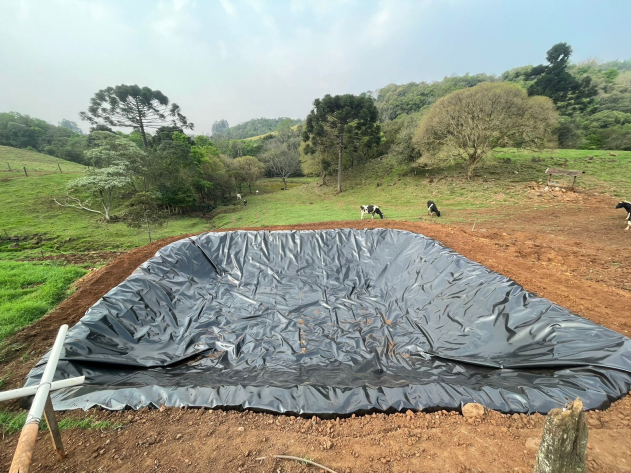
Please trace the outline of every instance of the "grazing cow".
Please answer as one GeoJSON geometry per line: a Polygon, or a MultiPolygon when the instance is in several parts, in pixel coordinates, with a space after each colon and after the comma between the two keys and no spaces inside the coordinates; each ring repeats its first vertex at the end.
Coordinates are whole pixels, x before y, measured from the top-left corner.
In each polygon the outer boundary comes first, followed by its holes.
{"type": "Polygon", "coordinates": [[[379,215],[383,220],[384,216],[382,212],[379,208],[378,206],[370,205],[362,205],[360,206],[361,214],[361,218],[359,219],[363,220],[363,215],[366,214],[372,215],[373,220],[375,214],[379,215]]]}
{"type": "Polygon", "coordinates": [[[627,213],[627,217],[625,219],[626,223],[626,227],[625,230],[629,230],[631,226],[631,202],[626,201],[622,201],[617,204],[615,208],[617,209],[622,208],[624,208],[627,213]]]}
{"type": "Polygon", "coordinates": [[[237,193],[236,196],[237,200],[241,200],[242,198],[241,194],[237,193]]]}
{"type": "Polygon", "coordinates": [[[436,205],[433,201],[429,200],[427,203],[427,207],[429,216],[431,217],[435,214],[438,217],[442,216],[436,205]]]}
{"type": "Polygon", "coordinates": [[[246,206],[247,206],[247,200],[243,200],[243,205],[246,206]]]}

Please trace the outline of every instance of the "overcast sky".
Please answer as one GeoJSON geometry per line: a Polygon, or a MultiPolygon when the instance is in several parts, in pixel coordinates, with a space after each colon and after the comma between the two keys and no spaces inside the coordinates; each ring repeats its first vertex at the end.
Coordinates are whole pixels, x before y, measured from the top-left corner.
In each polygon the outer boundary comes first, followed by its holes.
{"type": "Polygon", "coordinates": [[[546,50],[563,40],[573,45],[575,62],[591,58],[606,60],[631,58],[631,0],[527,0],[394,0],[390,1],[352,0],[169,0],[159,1],[21,0],[0,0],[0,111],[17,111],[57,124],[63,117],[77,122],[84,130],[89,127],[77,117],[97,90],[120,84],[136,84],[158,89],[181,106],[184,114],[196,125],[195,134],[210,132],[213,121],[224,118],[232,125],[254,118],[287,116],[302,119],[310,109],[313,99],[327,94],[357,93],[382,87],[388,84],[438,80],[453,74],[486,72],[497,74],[519,65],[544,63],[546,50]]]}

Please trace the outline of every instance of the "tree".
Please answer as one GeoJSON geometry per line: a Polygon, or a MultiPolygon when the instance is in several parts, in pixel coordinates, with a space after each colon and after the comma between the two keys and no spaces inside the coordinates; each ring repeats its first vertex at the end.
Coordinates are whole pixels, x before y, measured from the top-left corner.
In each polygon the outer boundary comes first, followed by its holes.
{"type": "Polygon", "coordinates": [[[219,135],[223,134],[228,131],[230,127],[228,121],[224,119],[220,120],[213,123],[212,128],[212,134],[215,135],[219,135]]]}
{"type": "Polygon", "coordinates": [[[59,122],[58,126],[65,128],[73,132],[81,135],[83,132],[74,121],[70,121],[64,118],[59,122]]]}
{"type": "Polygon", "coordinates": [[[420,120],[419,114],[401,115],[395,119],[384,123],[383,128],[385,139],[385,144],[388,153],[395,157],[396,161],[401,164],[406,164],[414,162],[420,158],[420,153],[418,149],[414,144],[413,139],[415,133],[418,127],[420,120]]]}
{"type": "Polygon", "coordinates": [[[462,159],[467,163],[467,178],[471,179],[476,166],[494,147],[505,145],[527,146],[535,148],[543,146],[550,137],[558,122],[558,116],[552,101],[545,97],[528,97],[525,91],[516,85],[507,83],[482,83],[472,88],[456,91],[437,101],[424,116],[414,137],[414,141],[425,157],[433,158],[445,155],[462,159]]]}
{"type": "Polygon", "coordinates": [[[130,201],[130,206],[125,215],[127,227],[136,228],[145,228],[150,244],[152,241],[152,235],[151,231],[152,227],[160,226],[165,223],[165,217],[164,212],[160,209],[158,200],[154,194],[147,192],[138,192],[130,201]]]}
{"type": "Polygon", "coordinates": [[[321,185],[327,185],[326,178],[330,173],[334,164],[337,147],[335,139],[331,133],[326,133],[322,136],[318,137],[313,137],[310,141],[305,143],[301,146],[302,152],[302,161],[305,172],[312,175],[317,175],[321,177],[322,181],[321,185]]]}
{"type": "Polygon", "coordinates": [[[195,146],[210,146],[214,147],[215,146],[213,142],[208,136],[204,135],[199,135],[195,137],[194,142],[195,146]]]}
{"type": "Polygon", "coordinates": [[[148,147],[146,128],[158,128],[167,124],[193,130],[194,126],[181,112],[180,107],[175,103],[170,103],[169,98],[158,90],[153,90],[147,87],[131,86],[123,84],[98,91],[91,100],[87,112],[80,112],[80,118],[94,125],[103,124],[115,127],[131,127],[140,131],[143,139],[144,147],[148,147]]]}
{"type": "Polygon", "coordinates": [[[338,144],[338,193],[342,191],[341,185],[342,177],[344,142],[345,134],[351,132],[350,127],[354,128],[355,135],[368,138],[380,136],[380,128],[377,122],[378,118],[378,112],[372,98],[366,95],[355,96],[350,94],[333,96],[327,94],[323,99],[315,99],[314,108],[308,115],[303,136],[303,141],[311,141],[315,138],[313,146],[317,148],[317,138],[323,137],[328,133],[332,133],[338,144]]]}
{"type": "Polygon", "coordinates": [[[423,82],[398,85],[390,84],[379,90],[375,103],[379,111],[381,120],[385,122],[404,114],[411,114],[423,111],[433,104],[438,99],[456,90],[476,86],[479,82],[496,81],[496,77],[483,74],[471,75],[467,74],[463,76],[447,77],[441,81],[430,83],[423,82]]]}
{"type": "Polygon", "coordinates": [[[265,173],[265,165],[253,156],[244,156],[234,160],[235,167],[239,172],[242,177],[244,182],[248,185],[249,193],[252,194],[252,188],[256,183],[265,173]]]}
{"type": "Polygon", "coordinates": [[[109,222],[111,218],[111,211],[114,201],[116,191],[131,184],[131,179],[129,175],[129,171],[125,163],[120,162],[104,168],[91,168],[86,176],[70,181],[67,186],[68,191],[63,201],[53,200],[59,205],[65,207],[71,207],[102,215],[105,221],[109,222]],[[82,201],[79,197],[70,194],[77,190],[85,192],[96,198],[103,209],[102,211],[91,207],[90,199],[82,201]]]}
{"type": "Polygon", "coordinates": [[[566,43],[557,43],[547,53],[548,65],[540,65],[532,68],[528,78],[535,81],[528,87],[528,95],[533,96],[545,96],[551,98],[562,114],[570,116],[576,112],[584,111],[593,101],[598,92],[596,87],[592,83],[592,77],[585,75],[579,80],[567,70],[569,59],[572,53],[572,47],[566,43]]]}
{"type": "Polygon", "coordinates": [[[174,132],[184,133],[184,131],[181,127],[168,125],[170,126],[162,126],[156,129],[155,133],[151,139],[151,143],[152,147],[156,148],[162,143],[166,141],[172,141],[174,132]]]}
{"type": "Polygon", "coordinates": [[[102,168],[110,166],[116,163],[126,163],[126,165],[132,165],[141,160],[145,153],[144,151],[136,146],[133,141],[122,136],[107,132],[102,131],[98,132],[92,132],[90,135],[90,143],[92,147],[86,154],[86,159],[91,166],[98,168],[102,168]]]}
{"type": "Polygon", "coordinates": [[[103,131],[107,132],[114,133],[114,130],[106,125],[102,124],[98,124],[90,128],[90,131],[91,133],[95,131],[103,131]]]}
{"type": "Polygon", "coordinates": [[[283,141],[285,137],[280,137],[269,141],[265,145],[261,160],[266,166],[270,173],[274,175],[282,178],[284,184],[284,188],[287,188],[287,184],[286,179],[297,174],[301,171],[301,164],[298,150],[300,143],[299,136],[292,140],[283,141]]]}

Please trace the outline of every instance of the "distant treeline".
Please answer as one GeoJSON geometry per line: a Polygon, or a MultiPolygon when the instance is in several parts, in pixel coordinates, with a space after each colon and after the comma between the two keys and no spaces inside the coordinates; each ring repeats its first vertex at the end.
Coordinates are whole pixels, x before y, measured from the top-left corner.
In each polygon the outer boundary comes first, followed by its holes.
{"type": "MultiPolygon", "coordinates": [[[[592,60],[577,64],[567,63],[572,48],[562,42],[548,52],[562,46],[568,48],[559,52],[548,65],[519,67],[508,71],[499,76],[482,74],[447,77],[441,81],[431,83],[423,82],[398,85],[389,84],[376,92],[375,102],[379,111],[384,131],[391,144],[405,148],[412,130],[429,107],[439,99],[457,90],[472,87],[482,82],[508,82],[517,83],[532,95],[546,95],[554,101],[561,116],[557,133],[559,146],[563,148],[592,149],[612,149],[631,150],[631,60],[603,62],[592,60]],[[402,129],[405,135],[393,139],[402,129]]],[[[413,156],[414,150],[409,148],[413,156]]]]}
{"type": "Polygon", "coordinates": [[[303,120],[281,117],[276,119],[260,118],[250,120],[235,126],[230,127],[226,120],[220,120],[215,122],[212,127],[212,134],[214,139],[221,137],[222,138],[237,140],[249,138],[262,135],[276,131],[279,125],[283,122],[289,123],[292,126],[302,123],[303,120]]]}
{"type": "Polygon", "coordinates": [[[82,134],[81,130],[76,123],[63,119],[58,126],[52,125],[42,120],[15,112],[0,113],[0,145],[33,150],[48,154],[62,159],[79,163],[84,163],[84,155],[87,145],[87,137],[82,134]]]}

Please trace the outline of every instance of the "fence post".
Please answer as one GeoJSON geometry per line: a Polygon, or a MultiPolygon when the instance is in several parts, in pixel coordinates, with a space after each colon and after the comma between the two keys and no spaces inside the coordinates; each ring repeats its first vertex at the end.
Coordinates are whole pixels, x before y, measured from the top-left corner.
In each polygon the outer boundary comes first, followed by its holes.
{"type": "Polygon", "coordinates": [[[7,162],[7,164],[9,172],[13,171],[12,170],[10,165],[11,164],[7,162]]]}
{"type": "Polygon", "coordinates": [[[60,173],[62,173],[62,171],[59,162],[58,164],[58,168],[60,173]]]}
{"type": "Polygon", "coordinates": [[[26,178],[27,176],[28,178],[28,174],[26,169],[24,165],[23,168],[26,178]]]}
{"type": "Polygon", "coordinates": [[[586,450],[588,438],[588,430],[582,410],[584,404],[577,398],[574,402],[570,402],[564,409],[559,408],[551,410],[546,419],[541,442],[536,459],[534,473],[580,473],[586,471],[586,450]]]}

